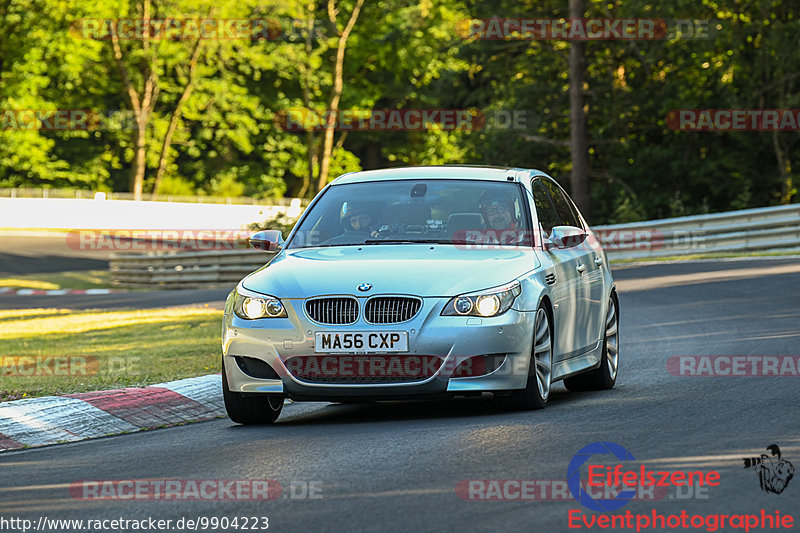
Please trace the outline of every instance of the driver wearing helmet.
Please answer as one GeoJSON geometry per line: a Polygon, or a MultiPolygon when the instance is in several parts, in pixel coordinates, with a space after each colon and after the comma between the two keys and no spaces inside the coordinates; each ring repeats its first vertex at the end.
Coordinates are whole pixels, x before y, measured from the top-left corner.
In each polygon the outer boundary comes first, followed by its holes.
{"type": "Polygon", "coordinates": [[[363,202],[347,202],[343,205],[340,217],[340,222],[345,233],[359,233],[374,236],[376,232],[373,229],[378,219],[376,211],[373,206],[363,202]]]}
{"type": "Polygon", "coordinates": [[[342,232],[324,242],[328,245],[347,245],[363,243],[371,237],[379,237],[382,228],[379,224],[380,220],[379,209],[375,203],[358,200],[349,200],[344,202],[339,212],[339,219],[342,232]]]}

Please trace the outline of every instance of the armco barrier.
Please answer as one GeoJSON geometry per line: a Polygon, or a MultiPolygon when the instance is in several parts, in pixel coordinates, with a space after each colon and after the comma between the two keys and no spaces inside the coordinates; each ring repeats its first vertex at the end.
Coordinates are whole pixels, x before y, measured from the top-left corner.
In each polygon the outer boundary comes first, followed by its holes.
{"type": "Polygon", "coordinates": [[[146,287],[172,289],[202,288],[235,286],[238,281],[246,275],[267,263],[274,254],[261,251],[244,249],[242,250],[182,252],[154,252],[144,255],[119,254],[114,256],[110,262],[111,276],[114,285],[125,287],[146,287]]]}
{"type": "Polygon", "coordinates": [[[700,255],[713,253],[786,252],[800,252],[800,204],[743,210],[714,214],[693,216],[606,226],[593,227],[610,260],[644,259],[673,256],[700,255]]]}
{"type": "MultiPolygon", "coordinates": [[[[694,216],[594,227],[595,234],[602,244],[610,260],[645,259],[672,256],[700,255],[712,253],[784,252],[800,252],[800,203],[786,206],[743,210],[716,214],[694,216]]],[[[233,286],[244,276],[268,262],[272,255],[260,251],[243,249],[237,250],[182,252],[152,252],[147,255],[118,255],[111,260],[112,280],[116,286],[135,287],[189,288],[216,286],[233,286]]]]}

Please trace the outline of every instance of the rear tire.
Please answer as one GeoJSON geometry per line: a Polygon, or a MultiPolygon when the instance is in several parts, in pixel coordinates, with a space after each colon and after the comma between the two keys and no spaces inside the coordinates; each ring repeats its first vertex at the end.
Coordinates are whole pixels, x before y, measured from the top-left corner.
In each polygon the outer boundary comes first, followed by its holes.
{"type": "Polygon", "coordinates": [[[615,385],[618,372],[619,356],[619,333],[618,329],[619,313],[616,297],[612,294],[609,300],[609,307],[606,316],[606,327],[604,336],[601,363],[597,369],[568,378],[564,379],[564,385],[570,391],[603,390],[612,389],[615,385]]]}
{"type": "Polygon", "coordinates": [[[534,327],[534,339],[526,386],[524,389],[512,391],[510,395],[496,397],[496,403],[499,408],[505,410],[525,410],[540,409],[546,406],[549,397],[552,381],[552,329],[547,311],[544,306],[540,306],[537,311],[534,327]]]}
{"type": "Polygon", "coordinates": [[[248,394],[231,391],[228,385],[223,356],[222,371],[222,384],[224,404],[229,417],[233,422],[246,425],[269,424],[274,422],[279,416],[283,407],[283,394],[248,394]]]}

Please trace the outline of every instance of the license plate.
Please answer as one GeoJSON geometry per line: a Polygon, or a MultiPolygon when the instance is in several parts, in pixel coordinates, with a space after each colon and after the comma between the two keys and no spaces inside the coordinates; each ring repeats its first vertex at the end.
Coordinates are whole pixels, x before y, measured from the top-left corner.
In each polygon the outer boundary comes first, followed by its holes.
{"type": "Polygon", "coordinates": [[[408,351],[408,333],[404,331],[376,332],[316,332],[315,345],[315,352],[320,353],[383,353],[404,352],[408,351]]]}

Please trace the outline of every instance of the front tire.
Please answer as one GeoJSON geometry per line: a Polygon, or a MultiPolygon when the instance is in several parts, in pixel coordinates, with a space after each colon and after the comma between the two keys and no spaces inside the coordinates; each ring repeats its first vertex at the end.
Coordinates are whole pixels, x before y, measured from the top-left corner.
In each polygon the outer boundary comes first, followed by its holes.
{"type": "Polygon", "coordinates": [[[509,396],[501,396],[497,398],[497,403],[500,408],[506,410],[525,410],[540,409],[546,406],[550,393],[552,373],[552,329],[547,311],[544,306],[540,306],[537,311],[534,327],[534,340],[526,385],[524,389],[511,392],[509,396]]]}
{"type": "Polygon", "coordinates": [[[609,305],[606,317],[606,327],[604,337],[601,364],[597,369],[565,379],[564,384],[569,391],[604,390],[612,389],[615,385],[618,372],[619,358],[619,314],[616,296],[613,293],[609,300],[609,305]]]}
{"type": "Polygon", "coordinates": [[[247,394],[231,391],[228,385],[223,356],[222,369],[222,386],[224,403],[228,416],[233,422],[246,425],[271,424],[279,417],[283,407],[283,394],[247,394]]]}

